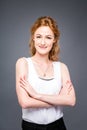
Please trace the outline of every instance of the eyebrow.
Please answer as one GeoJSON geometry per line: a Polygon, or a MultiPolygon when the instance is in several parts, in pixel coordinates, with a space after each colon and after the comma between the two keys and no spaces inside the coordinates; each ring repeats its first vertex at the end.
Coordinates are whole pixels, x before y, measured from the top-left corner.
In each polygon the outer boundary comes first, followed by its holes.
{"type": "Polygon", "coordinates": [[[52,37],[54,36],[52,35],[46,35],[52,37]]]}
{"type": "MultiPolygon", "coordinates": [[[[54,37],[55,36],[51,35],[47,34],[46,36],[54,37]]],[[[39,35],[43,35],[41,34],[36,34],[36,36],[39,35]]]]}

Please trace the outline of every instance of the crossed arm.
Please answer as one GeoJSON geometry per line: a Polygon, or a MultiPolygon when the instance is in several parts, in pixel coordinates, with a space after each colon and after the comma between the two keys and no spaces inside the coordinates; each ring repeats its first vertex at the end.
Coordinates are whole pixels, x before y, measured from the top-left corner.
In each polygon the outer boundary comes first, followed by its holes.
{"type": "Polygon", "coordinates": [[[28,68],[27,63],[24,58],[22,58],[18,60],[16,64],[16,90],[18,98],[19,104],[22,106],[20,107],[27,108],[31,107],[35,108],[46,107],[51,107],[57,105],[67,105],[74,106],[76,101],[75,93],[73,85],[70,80],[70,77],[69,72],[67,66],[61,63],[62,76],[62,80],[63,86],[59,94],[55,95],[48,95],[37,93],[32,87],[27,80],[27,76],[28,68]]]}

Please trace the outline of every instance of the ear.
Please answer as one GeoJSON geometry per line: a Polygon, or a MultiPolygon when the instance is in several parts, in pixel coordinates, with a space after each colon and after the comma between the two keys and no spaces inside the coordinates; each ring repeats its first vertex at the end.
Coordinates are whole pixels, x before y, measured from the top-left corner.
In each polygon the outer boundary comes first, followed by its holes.
{"type": "Polygon", "coordinates": [[[54,39],[53,42],[54,43],[57,41],[54,39]]]}
{"type": "Polygon", "coordinates": [[[32,38],[33,42],[35,39],[33,35],[32,38]]]}

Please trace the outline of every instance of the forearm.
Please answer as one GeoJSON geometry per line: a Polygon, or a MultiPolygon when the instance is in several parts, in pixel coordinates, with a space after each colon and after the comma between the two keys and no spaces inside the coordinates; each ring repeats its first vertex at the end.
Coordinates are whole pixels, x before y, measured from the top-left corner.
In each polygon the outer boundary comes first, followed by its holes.
{"type": "MultiPolygon", "coordinates": [[[[29,86],[27,90],[28,94],[32,94],[30,95],[33,99],[32,100],[36,99],[36,101],[39,100],[37,101],[42,101],[44,103],[48,104],[47,107],[50,107],[49,104],[54,105],[67,105],[74,106],[75,102],[75,97],[73,89],[71,89],[73,90],[68,93],[67,91],[67,94],[52,95],[50,95],[37,93],[36,90],[35,92],[31,86],[31,89],[29,89],[29,86]]],[[[35,105],[34,103],[33,105],[35,105]]]]}
{"type": "Polygon", "coordinates": [[[75,104],[75,98],[70,95],[43,95],[41,94],[35,98],[39,99],[37,100],[43,101],[50,104],[55,105],[65,105],[74,106],[75,104]]]}
{"type": "Polygon", "coordinates": [[[43,101],[31,98],[30,96],[29,99],[25,101],[22,105],[22,108],[45,108],[43,107],[47,108],[52,107],[52,105],[43,101]]]}
{"type": "Polygon", "coordinates": [[[22,82],[21,80],[20,84],[23,89],[25,89],[26,92],[33,98],[35,98],[31,100],[34,100],[35,99],[43,102],[46,103],[54,105],[69,105],[73,106],[75,103],[75,99],[74,90],[72,84],[70,83],[67,84],[66,82],[66,84],[61,90],[59,95],[54,95],[40,94],[36,92],[30,84],[26,81],[22,79],[22,82]]]}
{"type": "Polygon", "coordinates": [[[47,107],[52,107],[52,105],[43,101],[38,100],[33,98],[29,96],[27,92],[23,89],[19,87],[16,89],[17,93],[18,101],[21,107],[24,108],[40,108],[44,107],[49,108],[47,107]]]}

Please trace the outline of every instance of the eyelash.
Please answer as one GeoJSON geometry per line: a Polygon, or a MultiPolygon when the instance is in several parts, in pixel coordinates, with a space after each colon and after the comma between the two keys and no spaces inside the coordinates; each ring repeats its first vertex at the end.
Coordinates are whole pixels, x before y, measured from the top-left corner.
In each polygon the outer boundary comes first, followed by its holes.
{"type": "MultiPolygon", "coordinates": [[[[48,39],[52,39],[52,38],[47,36],[46,38],[48,39]]],[[[41,36],[36,36],[36,38],[41,38],[41,36]]]]}
{"type": "Polygon", "coordinates": [[[53,39],[51,37],[47,37],[49,39],[53,39]]]}
{"type": "Polygon", "coordinates": [[[36,38],[41,38],[41,36],[36,36],[36,38]]]}

